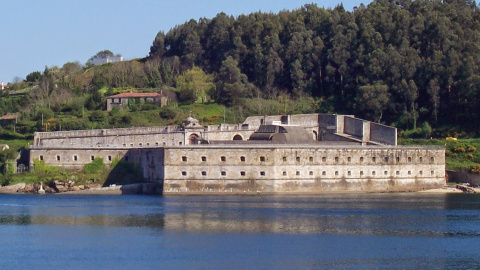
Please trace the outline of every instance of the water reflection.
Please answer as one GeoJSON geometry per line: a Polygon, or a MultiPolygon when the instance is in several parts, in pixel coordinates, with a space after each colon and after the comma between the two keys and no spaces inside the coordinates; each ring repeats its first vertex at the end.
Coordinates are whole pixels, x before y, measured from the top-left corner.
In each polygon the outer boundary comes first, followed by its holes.
{"type": "Polygon", "coordinates": [[[480,210],[480,196],[459,195],[377,194],[304,196],[234,197],[187,197],[97,196],[84,197],[72,196],[20,196],[0,197],[4,203],[0,203],[0,225],[102,226],[107,227],[143,227],[165,232],[267,234],[307,234],[417,236],[431,236],[435,237],[452,236],[480,236],[478,225],[480,220],[480,213],[474,210],[480,210]]]}

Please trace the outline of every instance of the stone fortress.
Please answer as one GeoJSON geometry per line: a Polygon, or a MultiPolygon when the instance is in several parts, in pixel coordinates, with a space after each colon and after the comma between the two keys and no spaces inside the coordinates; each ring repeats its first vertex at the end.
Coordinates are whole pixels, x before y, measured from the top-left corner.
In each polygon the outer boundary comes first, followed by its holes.
{"type": "Polygon", "coordinates": [[[47,164],[70,169],[80,169],[97,157],[102,157],[107,164],[118,158],[138,164],[142,170],[145,181],[157,185],[160,193],[242,193],[246,192],[263,193],[288,193],[292,192],[313,193],[325,191],[369,191],[374,192],[397,191],[413,191],[445,186],[445,149],[441,147],[409,146],[397,146],[397,132],[395,128],[370,122],[347,115],[324,114],[249,116],[243,123],[201,126],[195,118],[190,117],[180,126],[144,127],[113,129],[48,132],[36,132],[30,150],[30,167],[35,159],[43,160],[47,164]]]}

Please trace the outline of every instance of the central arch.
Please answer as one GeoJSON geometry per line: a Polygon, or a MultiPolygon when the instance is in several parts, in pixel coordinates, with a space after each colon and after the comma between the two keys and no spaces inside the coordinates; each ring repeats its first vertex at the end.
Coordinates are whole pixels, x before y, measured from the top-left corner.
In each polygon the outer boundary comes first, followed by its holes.
{"type": "Polygon", "coordinates": [[[198,134],[193,133],[193,135],[192,133],[189,137],[189,144],[192,145],[198,144],[198,138],[199,138],[198,134]]]}
{"type": "Polygon", "coordinates": [[[234,140],[243,140],[243,137],[240,135],[238,134],[234,136],[233,139],[234,140]]]}

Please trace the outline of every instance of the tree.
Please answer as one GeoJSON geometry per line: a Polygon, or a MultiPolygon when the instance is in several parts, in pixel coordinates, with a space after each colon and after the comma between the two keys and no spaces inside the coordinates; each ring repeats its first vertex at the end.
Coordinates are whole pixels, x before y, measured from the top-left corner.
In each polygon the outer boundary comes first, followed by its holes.
{"type": "Polygon", "coordinates": [[[204,103],[210,101],[210,95],[215,91],[215,85],[213,81],[213,76],[205,73],[200,67],[194,66],[192,69],[188,70],[182,75],[178,76],[177,81],[177,88],[179,92],[179,101],[186,101],[192,103],[204,103]]]}
{"type": "Polygon", "coordinates": [[[389,100],[388,95],[388,86],[379,82],[372,85],[367,85],[359,87],[356,100],[358,108],[361,114],[365,115],[369,119],[371,119],[376,122],[380,123],[382,118],[383,112],[386,108],[387,104],[389,100]]]}
{"type": "Polygon", "coordinates": [[[224,61],[223,60],[217,79],[217,100],[222,103],[227,105],[231,105],[239,103],[240,99],[246,97],[250,95],[253,86],[249,83],[246,75],[242,73],[238,67],[238,62],[230,56],[224,61]]]}
{"type": "Polygon", "coordinates": [[[109,50],[103,50],[101,51],[100,51],[89,59],[88,60],[88,61],[86,62],[91,63],[96,59],[102,59],[110,57],[114,57],[114,53],[109,50]]]}

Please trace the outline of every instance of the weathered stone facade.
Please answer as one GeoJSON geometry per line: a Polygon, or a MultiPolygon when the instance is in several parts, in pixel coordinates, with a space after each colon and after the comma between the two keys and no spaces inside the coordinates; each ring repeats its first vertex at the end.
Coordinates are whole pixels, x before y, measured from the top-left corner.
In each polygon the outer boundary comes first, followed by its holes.
{"type": "Polygon", "coordinates": [[[445,184],[445,149],[441,147],[396,147],[396,129],[348,116],[313,114],[315,115],[250,117],[242,124],[235,125],[201,126],[192,117],[181,127],[161,127],[36,133],[34,143],[31,147],[30,159],[40,159],[51,165],[78,170],[98,156],[108,164],[116,157],[139,164],[145,179],[162,187],[164,193],[203,192],[241,193],[246,192],[311,192],[334,191],[409,191],[440,187],[445,184]],[[247,142],[237,143],[233,140],[246,140],[261,124],[277,122],[295,124],[303,128],[312,135],[312,142],[307,144],[271,144],[247,142]],[[220,144],[200,144],[200,142],[224,141],[220,144]]]}

